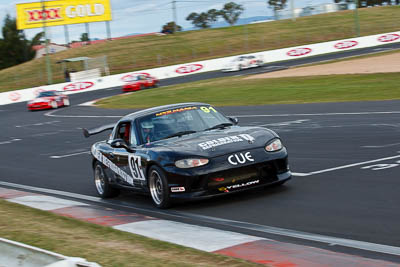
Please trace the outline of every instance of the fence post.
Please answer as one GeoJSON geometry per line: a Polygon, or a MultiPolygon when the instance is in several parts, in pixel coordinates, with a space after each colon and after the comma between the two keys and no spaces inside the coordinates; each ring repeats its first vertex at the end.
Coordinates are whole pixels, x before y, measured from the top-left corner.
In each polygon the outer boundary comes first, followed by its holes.
{"type": "Polygon", "coordinates": [[[158,65],[162,65],[162,58],[160,54],[157,54],[157,61],[158,65]]]}

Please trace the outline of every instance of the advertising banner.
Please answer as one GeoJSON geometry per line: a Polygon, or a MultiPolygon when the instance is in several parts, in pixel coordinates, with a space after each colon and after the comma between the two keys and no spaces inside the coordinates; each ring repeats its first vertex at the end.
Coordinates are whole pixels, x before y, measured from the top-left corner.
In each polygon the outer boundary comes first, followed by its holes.
{"type": "Polygon", "coordinates": [[[19,4],[16,5],[17,15],[17,26],[18,30],[43,27],[44,19],[46,26],[54,26],[72,24],[95,22],[108,21],[112,20],[110,0],[57,0],[55,1],[44,1],[42,6],[42,2],[38,2],[19,4]]]}

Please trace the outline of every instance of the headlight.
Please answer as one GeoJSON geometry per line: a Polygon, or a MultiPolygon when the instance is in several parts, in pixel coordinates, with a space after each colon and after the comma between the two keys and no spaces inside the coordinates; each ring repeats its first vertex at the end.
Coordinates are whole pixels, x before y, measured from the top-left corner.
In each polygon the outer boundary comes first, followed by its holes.
{"type": "Polygon", "coordinates": [[[179,168],[190,168],[202,166],[207,164],[210,161],[207,159],[196,159],[192,158],[194,159],[185,159],[179,160],[175,162],[175,166],[179,168]]]}
{"type": "Polygon", "coordinates": [[[280,140],[279,139],[275,139],[275,140],[267,145],[266,144],[265,150],[269,152],[272,152],[277,151],[281,149],[282,149],[283,146],[280,140]]]}

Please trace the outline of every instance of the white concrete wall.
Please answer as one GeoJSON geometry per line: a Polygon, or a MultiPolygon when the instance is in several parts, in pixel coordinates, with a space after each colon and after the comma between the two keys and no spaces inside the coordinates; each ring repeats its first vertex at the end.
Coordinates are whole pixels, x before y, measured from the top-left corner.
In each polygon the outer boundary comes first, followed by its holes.
{"type": "MultiPolygon", "coordinates": [[[[39,91],[48,90],[54,90],[63,91],[67,94],[72,94],[118,86],[122,86],[129,78],[129,76],[141,73],[147,73],[160,79],[164,79],[212,71],[220,70],[226,64],[236,56],[228,57],[181,64],[120,74],[82,81],[57,84],[1,93],[0,94],[0,105],[23,102],[33,99],[39,91]]],[[[400,42],[400,32],[395,32],[342,40],[312,44],[295,47],[252,53],[252,55],[261,55],[264,59],[265,63],[275,62],[319,55],[347,50],[378,46],[383,44],[400,42]]]]}

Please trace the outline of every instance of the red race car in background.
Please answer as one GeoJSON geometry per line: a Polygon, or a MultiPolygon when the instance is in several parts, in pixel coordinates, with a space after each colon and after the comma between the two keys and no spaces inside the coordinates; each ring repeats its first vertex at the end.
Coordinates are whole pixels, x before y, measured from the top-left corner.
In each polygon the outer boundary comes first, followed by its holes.
{"type": "Polygon", "coordinates": [[[127,92],[140,90],[148,88],[153,88],[158,87],[159,83],[159,80],[152,76],[143,74],[142,74],[134,76],[131,80],[129,80],[123,87],[123,92],[127,92]]]}
{"type": "Polygon", "coordinates": [[[69,106],[70,104],[69,97],[61,92],[55,91],[42,91],[44,92],[40,92],[36,98],[30,101],[28,101],[27,106],[30,111],[36,110],[49,109],[53,108],[53,109],[64,106],[69,106]]]}

